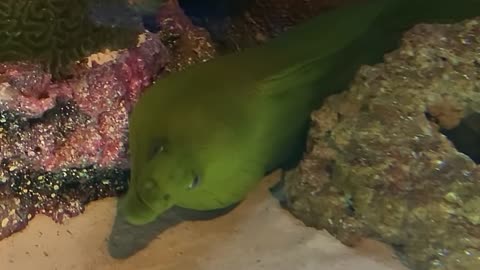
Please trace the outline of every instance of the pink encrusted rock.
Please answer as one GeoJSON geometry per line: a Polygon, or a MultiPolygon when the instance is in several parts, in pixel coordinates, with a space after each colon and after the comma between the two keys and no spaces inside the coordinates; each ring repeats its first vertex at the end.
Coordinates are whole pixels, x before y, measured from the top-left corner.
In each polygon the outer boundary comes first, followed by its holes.
{"type": "Polygon", "coordinates": [[[171,10],[165,14],[171,17],[158,20],[163,29],[168,29],[167,24],[177,22],[185,27],[168,30],[170,35],[178,37],[184,41],[172,46],[163,46],[167,37],[165,32],[158,34],[146,33],[140,37],[141,41],[137,47],[109,53],[92,55],[74,69],[74,77],[66,80],[52,82],[50,74],[43,72],[40,67],[29,63],[0,63],[0,226],[0,240],[24,228],[37,213],[43,213],[59,223],[81,213],[88,202],[101,198],[118,195],[126,190],[128,176],[127,143],[128,115],[144,89],[169,70],[177,70],[166,65],[178,67],[175,61],[183,63],[181,67],[211,58],[214,49],[210,44],[208,33],[192,25],[180,10],[172,11],[176,6],[166,6],[171,10]],[[195,48],[195,54],[182,53],[190,52],[195,48]]]}
{"type": "MultiPolygon", "coordinates": [[[[4,65],[2,93],[7,93],[0,98],[0,110],[8,110],[26,118],[41,118],[45,112],[54,108],[60,100],[73,102],[78,109],[70,118],[68,129],[62,137],[54,130],[58,123],[47,124],[41,121],[34,124],[30,132],[22,132],[19,138],[12,138],[8,146],[0,146],[12,149],[10,155],[5,155],[5,149],[1,150],[3,156],[24,159],[31,167],[50,171],[75,166],[81,167],[95,164],[99,166],[113,166],[126,163],[125,146],[125,135],[128,124],[128,114],[143,89],[150,84],[168,61],[168,51],[154,34],[146,34],[145,41],[134,48],[122,51],[112,60],[102,64],[94,63],[91,68],[81,67],[77,71],[80,77],[52,83],[50,77],[35,66],[24,64],[4,65]],[[20,67],[25,69],[13,70],[20,67]]],[[[73,113],[65,111],[63,113],[73,113]]]]}
{"type": "Polygon", "coordinates": [[[79,64],[76,77],[66,80],[53,82],[50,76],[35,65],[26,63],[8,63],[0,64],[0,202],[0,239],[24,227],[36,213],[43,213],[50,216],[58,222],[82,212],[85,203],[102,197],[115,195],[125,189],[125,176],[128,163],[126,153],[126,135],[128,127],[128,114],[141,93],[160,73],[168,61],[168,52],[156,35],[146,33],[143,41],[136,47],[120,51],[110,60],[103,63],[92,63],[91,68],[84,64],[79,64]]]}

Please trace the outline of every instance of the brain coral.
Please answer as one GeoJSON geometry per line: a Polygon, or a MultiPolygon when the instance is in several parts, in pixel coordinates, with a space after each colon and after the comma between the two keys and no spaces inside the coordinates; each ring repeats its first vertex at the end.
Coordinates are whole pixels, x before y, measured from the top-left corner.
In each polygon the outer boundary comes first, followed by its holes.
{"type": "Polygon", "coordinates": [[[38,62],[55,77],[67,74],[71,63],[95,52],[108,48],[115,49],[127,47],[135,42],[137,34],[143,30],[140,25],[128,28],[95,25],[89,18],[89,2],[98,0],[1,0],[0,5],[0,62],[26,60],[38,62]]]}

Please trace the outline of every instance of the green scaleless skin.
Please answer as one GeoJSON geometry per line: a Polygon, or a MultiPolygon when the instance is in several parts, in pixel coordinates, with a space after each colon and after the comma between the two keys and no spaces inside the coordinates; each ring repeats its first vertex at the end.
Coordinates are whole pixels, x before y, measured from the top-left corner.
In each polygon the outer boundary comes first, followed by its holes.
{"type": "Polygon", "coordinates": [[[381,62],[385,53],[398,47],[402,33],[418,23],[449,23],[480,15],[480,0],[461,0],[457,1],[437,0],[410,1],[406,0],[372,0],[362,4],[345,6],[320,15],[289,31],[261,47],[251,48],[240,53],[226,55],[173,74],[159,80],[147,90],[136,106],[131,116],[129,140],[131,155],[131,176],[129,189],[125,197],[120,199],[119,210],[130,224],[139,225],[151,222],[173,206],[202,211],[226,208],[242,201],[250,190],[256,185],[269,170],[282,167],[303,145],[311,111],[319,106],[323,98],[346,88],[360,65],[381,62]]]}

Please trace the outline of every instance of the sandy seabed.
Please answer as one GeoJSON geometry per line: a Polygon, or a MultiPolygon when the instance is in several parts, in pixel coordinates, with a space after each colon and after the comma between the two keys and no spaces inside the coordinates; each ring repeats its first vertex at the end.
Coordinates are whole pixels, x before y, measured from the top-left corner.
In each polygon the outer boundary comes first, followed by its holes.
{"type": "Polygon", "coordinates": [[[0,242],[0,270],[129,270],[133,269],[146,270],[319,270],[407,270],[395,257],[390,249],[376,242],[365,240],[355,249],[346,247],[326,232],[307,227],[279,206],[277,201],[268,193],[268,188],[279,176],[278,171],[265,179],[244,203],[227,215],[210,221],[201,221],[184,223],[167,231],[157,238],[147,247],[128,259],[118,260],[111,257],[107,250],[107,238],[114,220],[116,199],[112,198],[97,201],[88,205],[84,214],[74,218],[63,224],[55,224],[50,218],[40,215],[33,219],[26,229],[0,242]]]}

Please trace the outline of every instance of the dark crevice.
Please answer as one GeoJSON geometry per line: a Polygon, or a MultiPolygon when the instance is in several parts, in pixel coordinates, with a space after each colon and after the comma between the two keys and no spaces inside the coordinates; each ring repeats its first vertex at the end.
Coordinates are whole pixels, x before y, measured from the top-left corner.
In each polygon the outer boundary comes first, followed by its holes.
{"type": "Polygon", "coordinates": [[[480,113],[473,113],[463,119],[458,126],[452,129],[440,129],[440,132],[446,136],[454,145],[458,151],[463,153],[470,157],[475,163],[480,164],[480,113]]]}
{"type": "Polygon", "coordinates": [[[350,216],[354,216],[356,211],[355,206],[354,208],[354,203],[353,199],[350,195],[346,195],[345,197],[346,211],[347,215],[350,216]]]}
{"type": "Polygon", "coordinates": [[[220,45],[220,49],[228,43],[226,36],[227,36],[228,29],[231,23],[231,19],[239,16],[245,12],[254,2],[251,0],[231,1],[217,0],[205,0],[201,1],[195,0],[180,0],[179,3],[182,9],[191,20],[194,25],[207,29],[212,39],[220,45]]]}
{"type": "Polygon", "coordinates": [[[427,119],[429,121],[433,123],[434,123],[438,124],[438,120],[429,112],[427,112],[429,111],[425,112],[425,116],[427,119]]]}
{"type": "Polygon", "coordinates": [[[478,60],[474,60],[474,66],[478,68],[480,68],[480,61],[478,60]]]}
{"type": "Polygon", "coordinates": [[[335,164],[335,160],[332,160],[326,164],[325,169],[326,173],[330,176],[328,177],[332,177],[332,176],[334,172],[335,164]]]}

